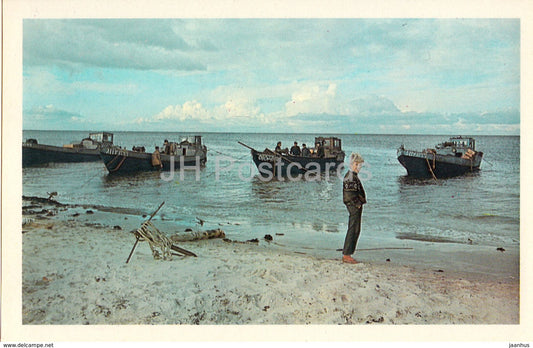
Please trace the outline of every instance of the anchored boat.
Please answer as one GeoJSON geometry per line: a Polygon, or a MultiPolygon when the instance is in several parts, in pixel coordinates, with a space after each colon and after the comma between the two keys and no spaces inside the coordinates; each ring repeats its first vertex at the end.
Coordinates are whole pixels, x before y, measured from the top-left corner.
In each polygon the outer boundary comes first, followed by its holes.
{"type": "Polygon", "coordinates": [[[484,152],[475,151],[475,139],[467,137],[457,137],[452,137],[447,141],[440,144],[436,145],[434,149],[428,149],[421,151],[406,150],[402,144],[397,151],[398,160],[406,169],[409,176],[424,178],[432,177],[435,178],[443,178],[452,177],[479,170],[484,152]]]}
{"type": "Polygon", "coordinates": [[[104,147],[100,150],[99,154],[105,165],[109,173],[130,173],[144,171],[165,170],[178,169],[182,167],[187,167],[204,166],[207,160],[207,147],[202,144],[201,136],[196,135],[182,138],[180,142],[171,142],[166,146],[161,149],[160,158],[161,165],[153,165],[152,158],[152,152],[144,152],[144,148],[134,147],[135,150],[127,150],[116,146],[108,147],[104,147]]]}
{"type": "Polygon", "coordinates": [[[41,144],[35,139],[28,139],[22,145],[22,151],[23,167],[38,165],[55,162],[79,162],[100,161],[99,151],[102,146],[111,146],[113,143],[113,134],[108,132],[98,132],[96,133],[90,133],[88,138],[84,138],[80,143],[74,143],[62,146],[64,147],[41,144]]]}
{"type": "Polygon", "coordinates": [[[279,151],[273,151],[267,148],[262,152],[240,142],[240,144],[250,149],[253,160],[262,176],[272,178],[278,176],[296,175],[308,172],[320,174],[327,171],[336,170],[340,165],[344,163],[345,153],[342,149],[341,144],[341,139],[334,137],[315,137],[315,147],[310,149],[310,153],[305,156],[301,156],[291,155],[287,150],[279,151]]]}

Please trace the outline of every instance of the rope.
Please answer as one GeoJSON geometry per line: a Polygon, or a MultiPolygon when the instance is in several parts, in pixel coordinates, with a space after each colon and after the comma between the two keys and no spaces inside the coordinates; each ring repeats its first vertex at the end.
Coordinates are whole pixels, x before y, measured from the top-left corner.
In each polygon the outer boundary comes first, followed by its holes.
{"type": "Polygon", "coordinates": [[[172,244],[171,240],[160,232],[152,223],[151,221],[147,221],[142,223],[141,227],[135,232],[136,237],[141,241],[146,240],[148,241],[153,255],[154,259],[160,259],[162,256],[164,260],[171,260],[172,258],[171,250],[172,244]],[[161,251],[161,254],[157,249],[158,247],[161,251]]]}
{"type": "MultiPolygon", "coordinates": [[[[249,154],[247,154],[238,158],[236,158],[230,155],[228,155],[218,151],[209,149],[208,151],[215,152],[221,155],[229,157],[233,159],[237,162],[247,157],[249,157],[249,154]]],[[[214,174],[216,174],[216,172],[213,172],[206,175],[205,178],[208,178],[214,174]]],[[[226,169],[231,168],[232,165],[227,166],[219,169],[226,169]]]]}
{"type": "Polygon", "coordinates": [[[109,165],[115,161],[120,155],[121,154],[117,154],[112,160],[107,163],[107,165],[109,165]]]}
{"type": "Polygon", "coordinates": [[[124,162],[126,160],[127,156],[123,156],[122,160],[121,161],[115,168],[111,170],[110,168],[109,171],[109,172],[113,172],[118,171],[124,162]]]}
{"type": "Polygon", "coordinates": [[[220,152],[216,150],[209,149],[208,151],[215,152],[221,155],[223,155],[229,157],[230,157],[236,161],[239,161],[250,155],[248,154],[247,154],[238,158],[233,157],[233,156],[220,152]]]}
{"type": "Polygon", "coordinates": [[[486,162],[490,165],[493,166],[493,164],[485,159],[486,158],[482,157],[482,160],[486,162]]]}
{"type": "MultiPolygon", "coordinates": [[[[100,175],[100,173],[98,173],[88,179],[84,184],[80,186],[80,189],[83,188],[92,180],[98,175],[100,175]]],[[[120,155],[116,155],[111,161],[107,163],[106,167],[116,159],[120,155]]],[[[121,162],[119,165],[119,169],[122,164],[121,162]]],[[[103,168],[101,169],[105,171],[105,169],[103,168]]],[[[110,170],[109,170],[110,172],[112,171],[110,170]]],[[[117,168],[116,170],[118,170],[117,168]]],[[[123,160],[124,162],[124,159],[123,160]]]]}
{"type": "MultiPolygon", "coordinates": [[[[426,153],[426,158],[425,158],[429,169],[435,181],[436,179],[437,181],[437,178],[434,173],[432,169],[428,159],[427,155],[426,153]]],[[[435,160],[435,156],[434,154],[434,159],[432,160],[435,160]]]]}
{"type": "Polygon", "coordinates": [[[215,152],[219,154],[231,157],[231,156],[228,155],[223,153],[216,150],[210,149],[208,149],[208,153],[209,151],[211,152],[215,152]]]}
{"type": "MultiPolygon", "coordinates": [[[[83,188],[92,180],[97,176],[100,176],[102,173],[98,173],[100,172],[97,173],[91,177],[86,181],[85,182],[84,184],[80,186],[80,189],[83,188]]],[[[102,171],[104,171],[103,173],[105,173],[106,168],[101,168],[102,171]]]]}

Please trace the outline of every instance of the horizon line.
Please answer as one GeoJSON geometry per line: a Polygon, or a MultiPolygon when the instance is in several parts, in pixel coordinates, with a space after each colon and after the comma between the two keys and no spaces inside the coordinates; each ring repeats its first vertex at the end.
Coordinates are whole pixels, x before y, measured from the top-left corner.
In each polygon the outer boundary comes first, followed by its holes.
{"type": "Polygon", "coordinates": [[[362,133],[322,132],[324,133],[316,132],[266,132],[244,131],[236,132],[238,131],[186,131],[188,130],[180,131],[155,131],[151,130],[147,131],[139,130],[78,130],[72,129],[68,130],[58,129],[22,129],[22,131],[27,131],[68,132],[86,132],[90,133],[101,132],[112,132],[147,133],[180,133],[184,135],[187,134],[202,134],[206,133],[215,134],[291,134],[314,135],[320,134],[323,135],[380,135],[387,136],[385,135],[404,136],[460,136],[520,136],[520,134],[487,134],[449,133],[362,133]]]}

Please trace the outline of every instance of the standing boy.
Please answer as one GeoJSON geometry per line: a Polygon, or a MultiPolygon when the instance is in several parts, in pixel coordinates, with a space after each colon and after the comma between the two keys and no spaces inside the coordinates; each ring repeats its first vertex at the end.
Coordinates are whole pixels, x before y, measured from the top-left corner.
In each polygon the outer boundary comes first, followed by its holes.
{"type": "Polygon", "coordinates": [[[346,174],[343,181],[343,201],[349,212],[349,222],[343,250],[343,256],[342,261],[346,263],[353,264],[359,263],[351,256],[355,251],[357,242],[360,234],[361,226],[361,221],[363,206],[366,202],[366,195],[358,175],[364,161],[364,159],[357,153],[352,153],[350,156],[350,169],[346,174]]]}

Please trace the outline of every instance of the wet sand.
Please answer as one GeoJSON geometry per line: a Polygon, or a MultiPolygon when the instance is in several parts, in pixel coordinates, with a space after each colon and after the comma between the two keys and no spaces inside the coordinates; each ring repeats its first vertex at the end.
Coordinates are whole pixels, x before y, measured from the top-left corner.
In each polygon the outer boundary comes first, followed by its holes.
{"type": "Polygon", "coordinates": [[[139,242],[129,264],[125,263],[135,241],[131,229],[139,227],[139,220],[128,215],[91,210],[86,207],[72,207],[25,201],[23,233],[22,323],[35,325],[52,324],[90,325],[99,324],[375,324],[519,324],[519,280],[514,277],[499,279],[478,274],[450,272],[442,269],[421,269],[389,262],[382,263],[366,262],[355,265],[342,264],[336,256],[329,259],[281,250],[262,238],[257,243],[216,239],[176,243],[181,247],[196,253],[199,257],[173,256],[172,260],[154,260],[147,242],[139,242]]]}

